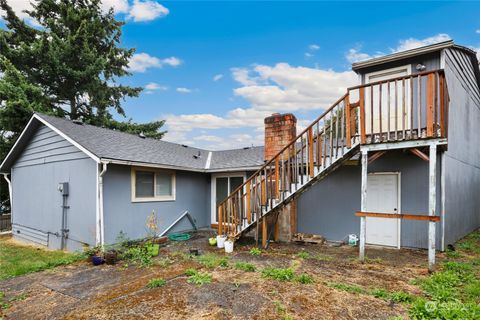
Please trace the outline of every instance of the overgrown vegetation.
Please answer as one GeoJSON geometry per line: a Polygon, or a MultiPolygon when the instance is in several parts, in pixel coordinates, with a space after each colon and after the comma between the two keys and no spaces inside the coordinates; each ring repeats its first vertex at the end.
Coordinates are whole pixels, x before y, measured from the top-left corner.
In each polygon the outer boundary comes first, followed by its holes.
{"type": "Polygon", "coordinates": [[[7,238],[0,238],[0,280],[52,268],[63,265],[67,265],[76,262],[85,258],[83,254],[74,254],[61,251],[50,251],[30,246],[24,246],[12,243],[9,242],[7,238]]]}
{"type": "Polygon", "coordinates": [[[195,269],[191,268],[187,269],[185,273],[188,277],[187,282],[193,284],[200,286],[204,284],[206,284],[211,283],[212,277],[209,273],[202,273],[195,269]]]}
{"type": "Polygon", "coordinates": [[[147,283],[146,287],[152,289],[152,288],[156,288],[164,286],[166,284],[166,280],[165,280],[162,278],[153,278],[147,283]]]}
{"type": "MultiPolygon", "coordinates": [[[[457,250],[449,250],[445,253],[448,259],[439,266],[439,270],[430,276],[416,279],[413,283],[421,288],[424,292],[424,296],[416,296],[403,291],[389,292],[384,289],[377,289],[369,290],[357,285],[342,283],[327,283],[327,285],[336,289],[356,294],[368,294],[380,299],[409,305],[409,316],[413,319],[458,319],[467,320],[480,319],[480,260],[477,256],[480,252],[480,231],[475,231],[457,244],[457,250]]],[[[371,258],[369,262],[382,263],[371,258]]]]}

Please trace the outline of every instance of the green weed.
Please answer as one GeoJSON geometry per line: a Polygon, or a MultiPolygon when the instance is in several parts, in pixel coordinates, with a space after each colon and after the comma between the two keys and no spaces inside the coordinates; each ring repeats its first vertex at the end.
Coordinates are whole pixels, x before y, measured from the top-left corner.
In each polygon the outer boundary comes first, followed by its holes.
{"type": "Polygon", "coordinates": [[[266,278],[269,278],[281,281],[293,281],[295,277],[294,270],[291,268],[277,268],[269,267],[262,270],[262,276],[266,278]]]}
{"type": "Polygon", "coordinates": [[[322,261],[332,261],[333,259],[333,257],[329,255],[323,254],[318,254],[313,257],[315,260],[322,261]]]}
{"type": "Polygon", "coordinates": [[[204,284],[206,284],[211,283],[212,277],[210,274],[206,273],[198,272],[197,270],[193,269],[188,269],[186,273],[189,277],[188,276],[187,282],[193,284],[200,286],[204,284]]]}
{"type": "Polygon", "coordinates": [[[252,272],[256,271],[256,267],[254,264],[246,262],[238,262],[235,264],[235,268],[246,272],[252,272]]]}
{"type": "Polygon", "coordinates": [[[153,278],[147,283],[146,288],[151,288],[149,289],[161,287],[165,285],[167,281],[162,278],[153,278]]]}
{"type": "Polygon", "coordinates": [[[262,250],[258,248],[254,247],[255,248],[250,249],[249,253],[254,256],[258,256],[262,254],[262,250]]]}
{"type": "Polygon", "coordinates": [[[197,257],[196,260],[208,268],[212,269],[218,267],[228,267],[228,259],[227,257],[223,257],[212,253],[207,253],[209,254],[202,255],[197,257]]]}
{"type": "Polygon", "coordinates": [[[306,274],[302,274],[295,277],[295,281],[300,283],[303,284],[310,284],[315,282],[313,277],[310,275],[306,274]]]}
{"type": "Polygon", "coordinates": [[[310,258],[310,254],[307,252],[303,250],[299,252],[295,255],[299,258],[304,259],[308,259],[310,258]]]}
{"type": "Polygon", "coordinates": [[[366,293],[366,290],[364,288],[354,285],[343,283],[328,283],[327,285],[338,290],[345,291],[351,293],[358,294],[362,294],[366,293]]]}

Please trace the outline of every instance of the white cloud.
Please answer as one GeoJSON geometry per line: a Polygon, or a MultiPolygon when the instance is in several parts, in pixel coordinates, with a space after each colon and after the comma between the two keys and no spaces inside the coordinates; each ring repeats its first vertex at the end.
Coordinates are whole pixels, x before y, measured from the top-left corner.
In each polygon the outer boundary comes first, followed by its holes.
{"type": "Polygon", "coordinates": [[[309,45],[309,50],[314,51],[316,51],[320,49],[320,46],[316,44],[313,44],[309,45]]]}
{"type": "Polygon", "coordinates": [[[103,0],[100,4],[102,10],[107,11],[111,8],[113,8],[116,14],[117,13],[127,13],[129,10],[129,5],[127,0],[103,0]]]}
{"type": "MultiPolygon", "coordinates": [[[[273,66],[258,65],[247,68],[232,68],[232,75],[242,86],[234,90],[234,94],[243,98],[248,102],[249,106],[235,108],[222,115],[208,114],[186,114],[176,115],[170,114],[161,116],[161,119],[166,119],[167,132],[165,140],[184,143],[189,140],[205,148],[214,149],[224,149],[263,144],[263,121],[265,117],[275,112],[293,112],[315,110],[319,113],[343,95],[347,87],[356,84],[356,75],[350,71],[341,72],[303,67],[295,67],[285,63],[279,63],[273,66]],[[189,134],[207,130],[212,130],[217,132],[200,135],[192,139],[188,139],[189,134]],[[241,133],[229,134],[224,131],[242,131],[241,133]]],[[[310,119],[299,119],[297,123],[298,128],[304,128],[310,123],[310,119]]]]}
{"type": "Polygon", "coordinates": [[[182,62],[181,60],[175,57],[171,57],[163,59],[156,58],[146,53],[139,53],[133,55],[129,62],[129,71],[134,72],[145,72],[149,68],[160,68],[166,65],[174,67],[179,66],[182,62]]]}
{"type": "Polygon", "coordinates": [[[136,22],[146,21],[150,21],[155,19],[164,17],[169,14],[169,9],[168,9],[159,3],[155,1],[147,0],[143,1],[139,0],[134,0],[133,4],[129,11],[127,18],[132,20],[136,22]]]}
{"type": "Polygon", "coordinates": [[[216,81],[214,82],[218,81],[224,77],[224,75],[222,74],[217,74],[213,77],[213,81],[216,81]]]}
{"type": "Polygon", "coordinates": [[[160,85],[154,82],[150,82],[144,87],[146,91],[145,92],[145,93],[150,94],[154,93],[154,91],[164,91],[168,90],[168,87],[163,85],[160,85]]]}
{"type": "Polygon", "coordinates": [[[359,48],[351,48],[346,55],[346,58],[348,62],[353,63],[363,61],[372,58],[369,54],[361,52],[359,48]]]}
{"type": "Polygon", "coordinates": [[[475,32],[478,34],[480,34],[480,29],[477,29],[475,32]]]}
{"type": "Polygon", "coordinates": [[[410,38],[403,40],[399,40],[399,45],[395,48],[390,50],[393,52],[397,52],[404,51],[420,47],[450,40],[451,40],[451,37],[447,34],[441,33],[436,35],[422,39],[410,38]]]}
{"type": "Polygon", "coordinates": [[[274,66],[258,65],[250,72],[254,79],[260,79],[264,84],[259,84],[258,81],[252,81],[248,78],[238,82],[245,85],[234,90],[235,95],[242,97],[251,103],[252,107],[258,110],[262,110],[272,112],[289,112],[305,110],[318,110],[326,107],[344,94],[347,87],[356,84],[357,78],[353,71],[338,72],[331,70],[327,70],[303,67],[295,67],[285,63],[279,63],[274,66]]]}
{"type": "Polygon", "coordinates": [[[177,90],[176,91],[180,93],[185,93],[185,94],[193,92],[192,91],[192,90],[188,88],[183,87],[179,87],[175,89],[177,90]]]}
{"type": "Polygon", "coordinates": [[[307,52],[304,53],[304,54],[306,58],[310,58],[314,56],[314,54],[307,52]]]}

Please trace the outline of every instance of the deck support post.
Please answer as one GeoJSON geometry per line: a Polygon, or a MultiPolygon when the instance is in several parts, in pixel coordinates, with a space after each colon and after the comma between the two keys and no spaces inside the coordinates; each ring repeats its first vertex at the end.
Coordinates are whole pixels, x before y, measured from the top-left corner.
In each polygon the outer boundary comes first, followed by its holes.
{"type": "MultiPolygon", "coordinates": [[[[368,150],[362,147],[361,152],[361,162],[362,166],[361,181],[361,210],[365,212],[367,210],[366,206],[367,202],[367,194],[368,162],[368,150]]],[[[359,251],[359,260],[364,262],[365,256],[366,229],[366,217],[360,217],[360,228],[359,251]]]]}
{"type": "MultiPolygon", "coordinates": [[[[429,163],[429,213],[428,213],[431,217],[436,215],[436,171],[437,148],[436,144],[430,144],[429,163]]],[[[435,262],[436,240],[435,234],[436,228],[436,224],[433,220],[428,223],[428,268],[430,272],[434,271],[435,262]]]]}

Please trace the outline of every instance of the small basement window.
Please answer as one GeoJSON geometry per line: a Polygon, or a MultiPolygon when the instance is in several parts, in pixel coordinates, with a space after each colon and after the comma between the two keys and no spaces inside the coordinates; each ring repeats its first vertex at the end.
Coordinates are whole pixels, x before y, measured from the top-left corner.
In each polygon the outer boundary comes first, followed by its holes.
{"type": "Polygon", "coordinates": [[[173,171],[155,170],[140,168],[132,168],[132,202],[162,201],[171,201],[175,200],[175,174],[173,171]]]}

